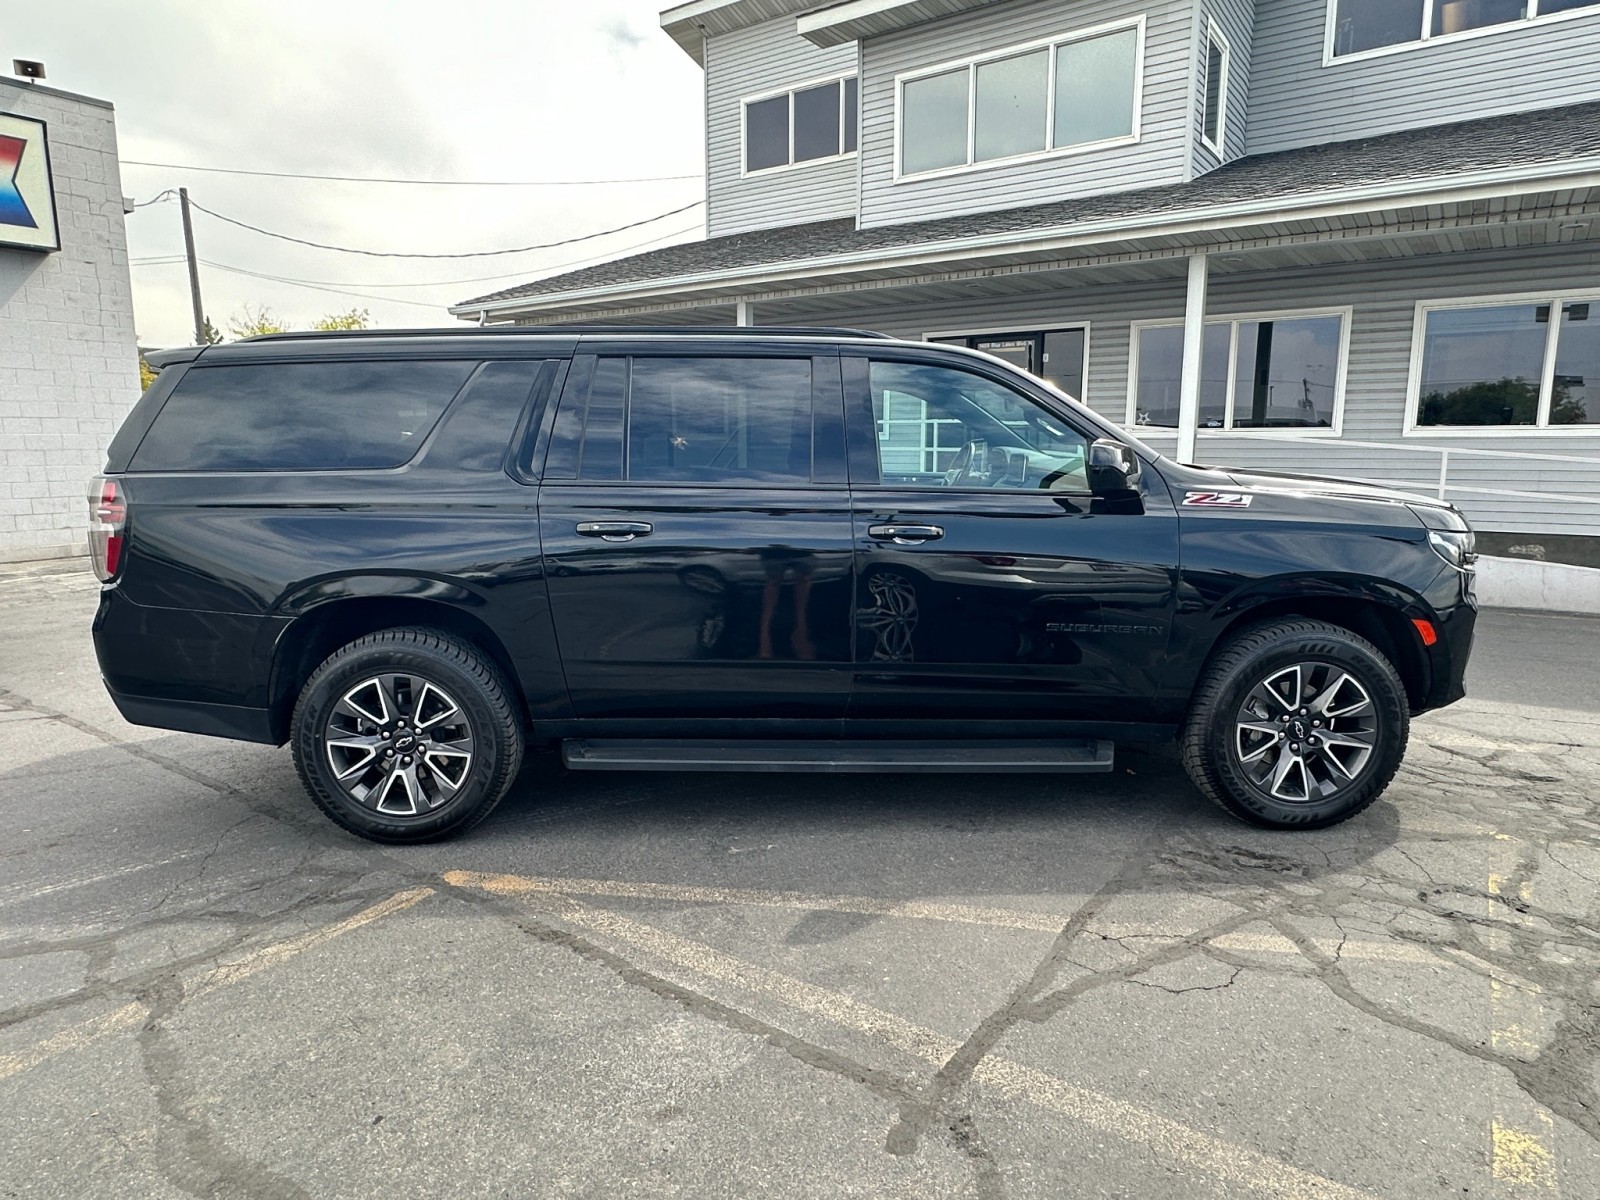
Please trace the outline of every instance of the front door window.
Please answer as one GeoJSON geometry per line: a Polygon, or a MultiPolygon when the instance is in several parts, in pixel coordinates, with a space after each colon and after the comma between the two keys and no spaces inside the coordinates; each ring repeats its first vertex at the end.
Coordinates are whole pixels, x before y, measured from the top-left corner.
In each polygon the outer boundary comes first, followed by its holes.
{"type": "Polygon", "coordinates": [[[1087,491],[1085,468],[1086,439],[1030,397],[987,378],[969,372],[926,364],[874,361],[869,368],[881,482],[897,486],[987,488],[1019,490],[1087,491]]]}

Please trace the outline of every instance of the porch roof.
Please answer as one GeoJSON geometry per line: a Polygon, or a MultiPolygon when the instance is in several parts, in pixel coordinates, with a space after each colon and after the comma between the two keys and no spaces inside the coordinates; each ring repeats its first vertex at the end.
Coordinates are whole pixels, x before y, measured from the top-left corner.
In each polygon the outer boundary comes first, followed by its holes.
{"type": "Polygon", "coordinates": [[[1374,214],[1421,221],[1466,208],[1482,210],[1512,196],[1560,197],[1565,204],[1600,196],[1600,101],[1242,158],[1189,182],[968,215],[859,229],[852,218],[784,226],[681,244],[538,280],[458,303],[448,310],[463,317],[527,314],[640,302],[648,297],[729,297],[760,292],[784,281],[855,280],[917,274],[940,264],[996,265],[1122,254],[1173,254],[1234,246],[1251,239],[1373,226],[1374,214]]]}

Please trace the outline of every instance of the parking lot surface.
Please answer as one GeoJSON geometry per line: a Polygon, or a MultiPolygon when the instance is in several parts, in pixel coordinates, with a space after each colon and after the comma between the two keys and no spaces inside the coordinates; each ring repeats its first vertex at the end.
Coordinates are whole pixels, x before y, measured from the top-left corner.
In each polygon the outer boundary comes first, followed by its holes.
{"type": "Polygon", "coordinates": [[[81,565],[0,572],[0,1196],[445,1197],[1600,1197],[1600,621],[1487,612],[1465,702],[1415,722],[1408,761],[1384,799],[1351,824],[1309,835],[1254,832],[1207,806],[1167,754],[1124,753],[1108,777],[577,775],[537,760],[493,818],[458,842],[399,850],[356,841],[321,818],[301,792],[286,752],[125,726],[100,689],[87,632],[97,589],[81,565]]]}

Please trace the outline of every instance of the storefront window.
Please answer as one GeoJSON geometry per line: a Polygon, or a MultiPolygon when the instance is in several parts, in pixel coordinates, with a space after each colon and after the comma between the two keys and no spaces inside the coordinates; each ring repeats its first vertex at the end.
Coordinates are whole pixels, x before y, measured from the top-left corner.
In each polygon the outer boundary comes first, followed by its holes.
{"type": "MultiPolygon", "coordinates": [[[[1329,429],[1337,426],[1342,388],[1344,313],[1331,313],[1209,322],[1204,329],[1200,388],[1199,429],[1329,429]]],[[[1176,428],[1179,422],[1183,329],[1178,323],[1137,328],[1135,376],[1129,423],[1150,428],[1176,428]]]]}
{"type": "Polygon", "coordinates": [[[1420,427],[1525,426],[1568,426],[1600,423],[1600,301],[1554,299],[1544,302],[1425,308],[1423,348],[1415,424],[1420,427]],[[1556,330],[1549,328],[1553,313],[1560,317],[1556,330]],[[1553,347],[1554,363],[1547,363],[1553,347]]]}

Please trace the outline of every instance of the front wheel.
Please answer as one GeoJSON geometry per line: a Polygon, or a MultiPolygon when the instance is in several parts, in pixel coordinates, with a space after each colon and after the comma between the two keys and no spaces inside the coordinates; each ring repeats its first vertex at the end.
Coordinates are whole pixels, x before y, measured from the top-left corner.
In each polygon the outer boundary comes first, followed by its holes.
{"type": "Polygon", "coordinates": [[[1269,828],[1321,828],[1346,820],[1368,807],[1389,785],[1403,757],[1409,733],[1408,707],[1403,684],[1388,659],[1368,641],[1342,628],[1314,620],[1291,619],[1251,628],[1235,636],[1217,654],[1200,682],[1181,740],[1184,765],[1195,785],[1221,808],[1250,823],[1269,828]]]}
{"type": "Polygon", "coordinates": [[[459,834],[486,817],[508,790],[523,754],[523,729],[508,686],[496,666],[474,647],[433,629],[403,628],[374,633],[346,645],[319,666],[301,692],[292,721],[292,753],[302,784],[323,813],[347,830],[376,842],[401,843],[435,840],[459,834]]]}

